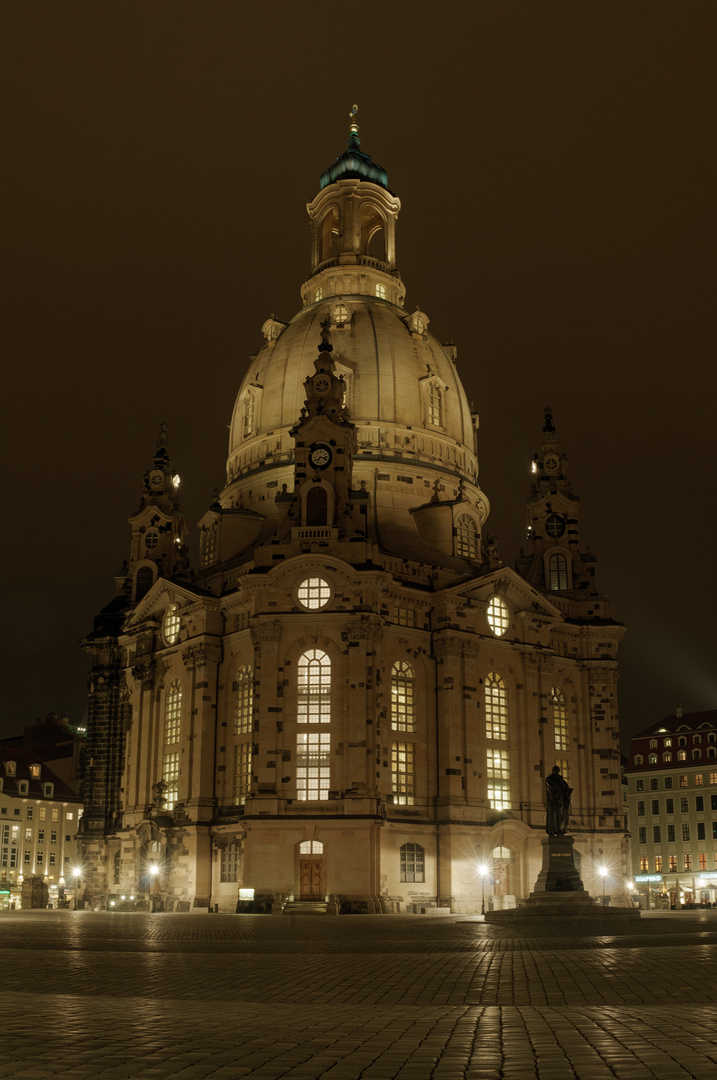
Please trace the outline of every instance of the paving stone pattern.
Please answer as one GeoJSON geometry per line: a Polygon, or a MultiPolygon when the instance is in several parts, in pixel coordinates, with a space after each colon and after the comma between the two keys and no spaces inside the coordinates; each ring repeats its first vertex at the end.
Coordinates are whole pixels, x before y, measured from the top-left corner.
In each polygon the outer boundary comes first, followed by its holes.
{"type": "Polygon", "coordinates": [[[0,914],[2,951],[0,1077],[16,1080],[244,1080],[647,1080],[717,1080],[717,913],[645,920],[610,928],[598,923],[558,924],[535,920],[503,928],[468,917],[388,916],[294,916],[162,915],[49,911],[0,914]]]}

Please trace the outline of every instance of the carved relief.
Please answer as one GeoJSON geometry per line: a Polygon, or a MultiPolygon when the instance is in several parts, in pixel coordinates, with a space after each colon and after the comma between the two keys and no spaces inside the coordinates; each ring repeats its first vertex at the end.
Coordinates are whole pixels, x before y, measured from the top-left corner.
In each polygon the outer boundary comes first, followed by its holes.
{"type": "Polygon", "coordinates": [[[204,667],[208,664],[215,664],[219,663],[222,657],[222,650],[220,644],[210,643],[200,643],[189,648],[182,653],[182,659],[187,670],[191,670],[197,667],[204,667]]]}
{"type": "Polygon", "coordinates": [[[265,622],[252,625],[250,629],[252,640],[255,645],[260,645],[266,642],[270,642],[279,641],[282,633],[282,626],[277,620],[270,622],[265,622]]]}

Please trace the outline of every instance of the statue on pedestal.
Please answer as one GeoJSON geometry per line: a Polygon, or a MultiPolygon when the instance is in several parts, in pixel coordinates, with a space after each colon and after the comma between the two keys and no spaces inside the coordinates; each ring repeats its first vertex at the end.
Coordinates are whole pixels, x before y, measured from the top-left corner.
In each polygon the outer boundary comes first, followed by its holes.
{"type": "Polygon", "coordinates": [[[561,836],[568,832],[571,797],[573,789],[569,787],[567,783],[560,773],[560,768],[556,765],[545,781],[546,803],[546,831],[549,836],[561,836]]]}

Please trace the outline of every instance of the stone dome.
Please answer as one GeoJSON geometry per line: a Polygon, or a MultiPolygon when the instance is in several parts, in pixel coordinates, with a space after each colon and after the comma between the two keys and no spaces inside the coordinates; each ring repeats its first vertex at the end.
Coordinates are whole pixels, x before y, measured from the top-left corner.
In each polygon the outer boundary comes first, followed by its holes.
{"type": "Polygon", "coordinates": [[[307,207],[312,227],[311,275],[301,288],[304,306],[287,325],[272,316],[263,324],[264,345],[253,358],[236,399],[230,431],[226,487],[220,499],[221,508],[254,511],[271,520],[277,517],[276,496],[293,490],[293,429],[305,409],[306,379],[313,373],[323,326],[329,328],[335,372],[345,383],[344,404],[355,428],[357,448],[352,461],[352,486],[374,492],[377,512],[385,521],[395,508],[409,532],[416,534],[416,524],[405,514],[419,512],[429,503],[460,503],[470,510],[479,531],[488,514],[488,503],[479,488],[476,437],[477,416],[472,413],[457,370],[455,346],[442,344],[428,331],[429,316],[417,309],[409,315],[403,305],[405,290],[396,266],[395,227],[401,202],[385,187],[366,178],[344,175],[325,185],[307,207]]]}

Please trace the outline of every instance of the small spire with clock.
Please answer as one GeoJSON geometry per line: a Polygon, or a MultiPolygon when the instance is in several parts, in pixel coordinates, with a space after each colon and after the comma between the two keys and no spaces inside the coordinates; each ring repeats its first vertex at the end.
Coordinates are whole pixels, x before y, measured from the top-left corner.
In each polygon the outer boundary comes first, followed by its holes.
{"type": "Polygon", "coordinates": [[[191,576],[185,542],[188,531],[179,501],[180,477],[173,467],[169,451],[167,425],[162,422],[153,461],[143,476],[143,490],[138,510],[128,519],[131,529],[131,543],[127,582],[133,600],[140,600],[158,577],[187,581],[191,576]]]}
{"type": "Polygon", "coordinates": [[[352,459],[357,447],[356,431],[344,402],[345,387],[343,377],[336,375],[331,342],[330,325],[328,320],[322,323],[321,339],[314,365],[314,373],[305,379],[305,401],[299,420],[290,433],[295,440],[295,476],[293,504],[289,512],[289,520],[292,530],[328,529],[333,533],[353,536],[359,531],[353,510],[351,484],[352,459]]]}
{"type": "Polygon", "coordinates": [[[527,537],[530,547],[527,553],[522,549],[516,564],[517,571],[536,588],[557,596],[561,594],[596,596],[596,588],[594,580],[596,560],[589,549],[583,553],[579,549],[579,518],[580,498],[574,494],[567,470],[568,458],[561,448],[554,424],[552,408],[545,407],[541,450],[534,455],[531,465],[531,493],[526,506],[527,537]]]}

